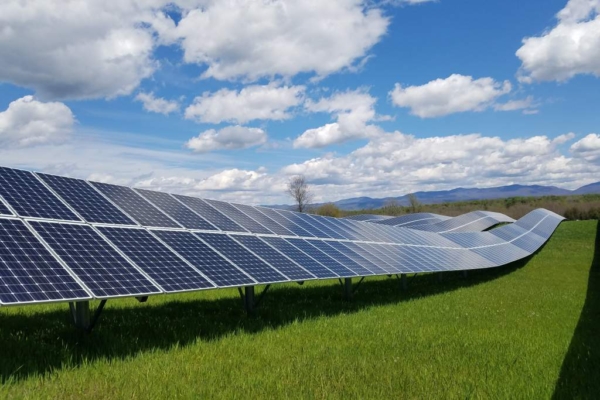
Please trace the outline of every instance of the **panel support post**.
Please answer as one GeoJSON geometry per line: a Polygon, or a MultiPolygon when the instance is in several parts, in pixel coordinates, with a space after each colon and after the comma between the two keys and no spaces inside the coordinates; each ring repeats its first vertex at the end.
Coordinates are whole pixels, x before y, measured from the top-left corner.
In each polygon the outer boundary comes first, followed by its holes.
{"type": "Polygon", "coordinates": [[[468,277],[468,272],[469,271],[465,270],[463,272],[463,277],[466,278],[468,277]]]}
{"type": "Polygon", "coordinates": [[[87,331],[91,323],[90,305],[88,301],[78,301],[80,302],[70,303],[70,306],[73,317],[74,323],[77,328],[87,331]]]}
{"type": "Polygon", "coordinates": [[[438,272],[438,282],[442,282],[443,280],[443,272],[438,272]]]}
{"type": "Polygon", "coordinates": [[[254,309],[255,302],[254,297],[255,293],[254,286],[248,286],[244,288],[244,304],[247,314],[249,314],[253,313],[254,309]]]}
{"type": "Polygon", "coordinates": [[[353,295],[352,278],[345,278],[344,281],[344,289],[345,299],[348,301],[352,300],[353,295]]]}
{"type": "Polygon", "coordinates": [[[404,274],[400,274],[401,286],[402,290],[405,291],[407,290],[408,286],[407,275],[403,273],[404,274]]]}

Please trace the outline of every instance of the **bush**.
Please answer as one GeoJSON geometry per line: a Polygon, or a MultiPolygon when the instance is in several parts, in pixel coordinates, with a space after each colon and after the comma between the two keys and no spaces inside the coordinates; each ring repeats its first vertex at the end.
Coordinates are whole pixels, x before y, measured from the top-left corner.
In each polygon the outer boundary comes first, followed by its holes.
{"type": "Polygon", "coordinates": [[[342,216],[342,212],[335,204],[331,203],[327,203],[319,207],[314,211],[317,215],[333,217],[338,218],[342,216]]]}

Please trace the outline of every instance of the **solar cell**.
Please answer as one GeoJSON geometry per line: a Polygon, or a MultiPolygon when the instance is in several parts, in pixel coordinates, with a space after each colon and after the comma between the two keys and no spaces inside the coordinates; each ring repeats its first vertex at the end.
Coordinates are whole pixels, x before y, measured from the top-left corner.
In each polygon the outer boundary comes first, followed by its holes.
{"type": "Polygon", "coordinates": [[[158,230],[153,232],[157,236],[199,270],[219,287],[226,287],[252,285],[255,281],[191,233],[182,231],[170,231],[158,230]]]}
{"type": "Polygon", "coordinates": [[[354,272],[359,276],[364,276],[373,275],[373,272],[360,265],[339,251],[335,248],[329,245],[329,243],[322,240],[310,240],[309,243],[315,247],[322,251],[346,267],[354,272]]]}
{"type": "Polygon", "coordinates": [[[132,228],[98,227],[101,233],[107,237],[112,243],[162,288],[166,292],[178,292],[212,288],[215,287],[196,270],[186,263],[150,233],[144,229],[132,228]]]}
{"type": "Polygon", "coordinates": [[[88,300],[92,297],[84,289],[55,258],[35,236],[20,219],[0,219],[0,303],[4,305],[60,301],[88,300]]]}
{"type": "Polygon", "coordinates": [[[273,210],[280,215],[298,225],[303,229],[310,233],[313,237],[326,238],[331,238],[329,236],[317,228],[307,220],[303,214],[282,210],[273,210]]]}
{"type": "Polygon", "coordinates": [[[352,251],[357,254],[364,259],[369,262],[369,266],[365,266],[376,274],[387,274],[396,272],[396,270],[387,263],[384,259],[379,257],[375,254],[360,246],[359,247],[359,243],[353,242],[338,242],[339,244],[348,248],[352,251]]]}
{"type": "Polygon", "coordinates": [[[290,281],[286,277],[257,257],[233,239],[227,235],[221,234],[199,233],[194,233],[214,249],[224,256],[256,281],[262,284],[290,281]]]}
{"type": "Polygon", "coordinates": [[[316,237],[310,233],[299,225],[287,218],[280,214],[276,211],[268,208],[262,207],[256,207],[255,209],[267,216],[279,224],[292,232],[296,235],[302,237],[316,237]]]}
{"type": "Polygon", "coordinates": [[[244,228],[239,225],[222,213],[201,199],[187,196],[177,195],[173,195],[179,200],[191,209],[204,218],[223,231],[238,232],[248,232],[244,228]]]}
{"type": "Polygon", "coordinates": [[[323,265],[282,238],[276,237],[261,237],[262,240],[274,247],[301,266],[318,278],[337,278],[338,275],[324,266],[323,265]]]}
{"type": "Polygon", "coordinates": [[[186,228],[190,229],[209,230],[217,230],[214,226],[191,210],[182,203],[178,201],[168,193],[159,192],[141,189],[134,189],[141,195],[176,221],[186,228]]]}
{"type": "Polygon", "coordinates": [[[301,281],[315,279],[316,277],[269,245],[255,236],[239,235],[230,235],[232,237],[248,249],[268,263],[274,268],[289,278],[294,281],[301,281]]]}
{"type": "Polygon", "coordinates": [[[7,206],[5,206],[2,200],[1,195],[0,197],[0,214],[5,215],[13,215],[13,213],[9,210],[7,206]]]}
{"type": "Polygon", "coordinates": [[[232,205],[228,203],[214,200],[205,199],[205,201],[225,215],[226,215],[237,223],[245,228],[250,232],[254,233],[271,234],[274,233],[254,220],[244,213],[232,205]]]}
{"type": "Polygon", "coordinates": [[[91,227],[87,225],[30,221],[30,224],[50,247],[85,285],[96,298],[105,298],[125,296],[142,296],[161,293],[158,288],[109,244],[91,227]]]}
{"type": "Polygon", "coordinates": [[[373,244],[367,243],[357,243],[358,246],[365,249],[379,258],[386,262],[390,269],[391,269],[391,273],[399,273],[401,272],[398,266],[398,261],[393,253],[388,249],[389,245],[374,243],[373,244]]]}
{"type": "Polygon", "coordinates": [[[383,269],[375,263],[366,258],[361,254],[357,253],[354,247],[350,241],[346,243],[330,241],[331,242],[327,242],[328,245],[334,248],[342,254],[355,262],[359,265],[372,273],[372,274],[377,275],[387,274],[389,272],[387,270],[383,269]]]}
{"type": "Polygon", "coordinates": [[[288,236],[295,236],[295,234],[271,218],[262,213],[255,207],[245,205],[237,204],[231,204],[256,221],[261,224],[272,232],[279,235],[288,236]]]}
{"type": "Polygon", "coordinates": [[[131,188],[110,184],[94,182],[89,182],[140,224],[145,226],[154,227],[158,227],[179,228],[180,226],[166,215],[159,210],[139,195],[131,188]]]}
{"type": "Polygon", "coordinates": [[[37,173],[38,177],[54,190],[57,194],[82,216],[87,222],[98,223],[136,225],[133,221],[107,200],[85,181],[83,180],[39,173],[37,173]]]}
{"type": "Polygon", "coordinates": [[[300,217],[305,219],[311,224],[321,231],[325,233],[328,237],[338,239],[349,239],[345,236],[338,232],[338,229],[323,218],[321,218],[308,214],[300,214],[300,217]]]}
{"type": "Polygon", "coordinates": [[[48,189],[30,172],[0,167],[0,194],[9,205],[16,211],[17,215],[25,217],[56,219],[61,220],[80,221],[80,219],[48,189]]]}
{"type": "Polygon", "coordinates": [[[341,277],[350,277],[357,276],[357,274],[346,267],[313,245],[308,240],[291,238],[284,239],[284,240],[317,261],[324,266],[341,277]]]}

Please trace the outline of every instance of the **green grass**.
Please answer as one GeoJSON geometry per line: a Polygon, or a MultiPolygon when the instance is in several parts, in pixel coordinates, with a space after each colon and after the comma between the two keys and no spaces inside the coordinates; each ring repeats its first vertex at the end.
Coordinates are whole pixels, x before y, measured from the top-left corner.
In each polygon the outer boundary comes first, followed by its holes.
{"type": "Polygon", "coordinates": [[[386,278],[364,280],[351,303],[343,300],[340,285],[331,281],[272,287],[254,317],[245,317],[237,291],[228,290],[155,297],[142,305],[131,299],[109,302],[92,335],[77,334],[69,323],[66,304],[0,309],[0,398],[389,398],[597,398],[600,393],[600,255],[595,254],[597,221],[564,222],[546,246],[535,256],[518,264],[487,271],[474,271],[465,279],[460,273],[446,274],[442,283],[433,275],[416,276],[406,293],[399,290],[399,281],[386,278]]]}

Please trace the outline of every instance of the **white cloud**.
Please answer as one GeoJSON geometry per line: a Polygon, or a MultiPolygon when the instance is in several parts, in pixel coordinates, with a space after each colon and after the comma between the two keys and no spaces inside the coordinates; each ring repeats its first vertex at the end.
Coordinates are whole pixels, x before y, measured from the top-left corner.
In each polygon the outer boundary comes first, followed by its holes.
{"type": "Polygon", "coordinates": [[[158,64],[151,58],[154,45],[153,33],[148,24],[156,18],[155,9],[164,5],[168,1],[158,0],[143,2],[136,0],[127,0],[116,3],[97,0],[78,2],[63,0],[34,0],[28,1],[9,0],[0,2],[0,80],[35,89],[40,98],[65,99],[112,97],[129,94],[138,86],[141,80],[152,75],[158,64]]]}
{"type": "Polygon", "coordinates": [[[367,124],[377,118],[374,108],[376,99],[368,94],[364,88],[356,90],[337,93],[328,98],[323,98],[316,102],[309,100],[305,103],[305,109],[310,112],[325,112],[330,113],[336,118],[336,122],[327,124],[321,127],[307,130],[294,140],[294,148],[314,148],[323,147],[353,139],[368,137],[380,132],[379,127],[367,124]]]}
{"type": "Polygon", "coordinates": [[[26,96],[10,103],[7,109],[0,113],[0,144],[7,147],[19,146],[23,147],[55,142],[60,142],[64,140],[71,134],[75,119],[70,109],[62,103],[54,102],[44,103],[34,99],[33,96],[26,96]]]}
{"type": "Polygon", "coordinates": [[[143,103],[143,108],[147,111],[167,115],[173,112],[178,111],[180,106],[178,102],[172,100],[170,101],[163,98],[158,98],[154,96],[153,92],[148,93],[140,92],[134,99],[143,103]]]}
{"type": "Polygon", "coordinates": [[[282,76],[290,77],[300,73],[315,73],[319,78],[350,67],[365,57],[372,46],[377,43],[386,32],[389,22],[380,9],[374,7],[369,2],[361,0],[322,0],[260,1],[234,0],[230,1],[206,1],[202,8],[195,9],[184,15],[177,27],[167,34],[180,39],[185,62],[209,66],[202,76],[225,80],[241,78],[252,81],[262,77],[282,76]]]}
{"type": "Polygon", "coordinates": [[[203,132],[198,136],[191,139],[186,143],[186,147],[196,152],[201,153],[225,149],[229,150],[234,149],[243,149],[264,144],[267,140],[267,136],[266,132],[258,128],[251,128],[240,126],[229,126],[219,130],[211,129],[203,132]]]}
{"type": "Polygon", "coordinates": [[[562,11],[558,12],[558,25],[538,37],[524,38],[522,47],[515,53],[522,63],[518,76],[521,82],[528,83],[535,81],[565,81],[578,74],[592,74],[600,77],[600,0],[570,0],[562,11]]]}
{"type": "Polygon", "coordinates": [[[511,91],[511,85],[509,81],[498,82],[488,77],[474,80],[471,76],[465,76],[458,74],[454,74],[445,79],[437,79],[420,86],[403,87],[398,83],[390,93],[393,104],[397,106],[410,108],[411,114],[424,118],[438,117],[460,112],[471,111],[481,111],[491,106],[497,98],[511,91]]]}
{"type": "Polygon", "coordinates": [[[527,114],[533,114],[538,112],[535,108],[538,106],[534,102],[533,96],[529,96],[525,98],[517,100],[512,100],[502,103],[494,104],[493,108],[497,111],[507,111],[524,110],[523,112],[527,114]]]}
{"type": "Polygon", "coordinates": [[[291,117],[289,109],[302,103],[305,86],[283,86],[267,85],[261,86],[255,85],[245,87],[239,91],[223,89],[213,93],[206,92],[194,99],[194,103],[186,108],[184,116],[188,119],[193,119],[199,122],[213,123],[230,122],[243,124],[256,119],[265,120],[283,120],[291,117]]]}
{"type": "Polygon", "coordinates": [[[580,157],[586,160],[591,162],[595,162],[600,160],[600,135],[593,133],[586,136],[582,139],[573,144],[570,149],[575,156],[580,157]]]}

